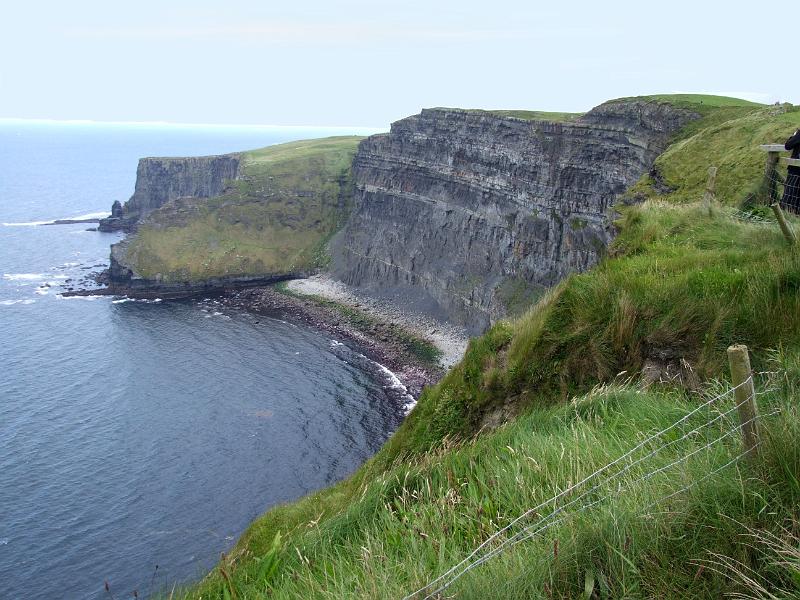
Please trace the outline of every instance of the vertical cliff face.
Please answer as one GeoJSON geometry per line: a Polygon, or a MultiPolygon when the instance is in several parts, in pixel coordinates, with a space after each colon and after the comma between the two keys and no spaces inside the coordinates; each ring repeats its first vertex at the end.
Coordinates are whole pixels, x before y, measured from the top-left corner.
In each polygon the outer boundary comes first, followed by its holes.
{"type": "Polygon", "coordinates": [[[647,171],[665,147],[669,136],[698,115],[666,105],[641,101],[618,101],[604,104],[571,123],[533,121],[454,109],[431,109],[392,124],[390,133],[370,137],[361,144],[354,161],[355,208],[334,249],[334,274],[348,284],[464,324],[475,332],[573,271],[582,271],[597,263],[610,239],[608,209],[615,199],[647,171]]]}
{"type": "Polygon", "coordinates": [[[229,181],[236,178],[239,170],[240,158],[237,154],[214,156],[170,158],[144,158],[139,161],[134,195],[121,207],[116,203],[112,210],[112,216],[100,222],[100,231],[118,230],[132,230],[142,218],[172,200],[183,197],[208,198],[220,195],[225,189],[229,181]]]}

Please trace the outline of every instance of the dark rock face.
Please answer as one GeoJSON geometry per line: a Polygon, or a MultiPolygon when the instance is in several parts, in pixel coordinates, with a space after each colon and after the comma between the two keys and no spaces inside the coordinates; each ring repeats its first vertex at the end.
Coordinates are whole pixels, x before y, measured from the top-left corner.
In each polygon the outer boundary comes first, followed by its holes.
{"type": "Polygon", "coordinates": [[[699,115],[664,104],[635,101],[616,101],[601,105],[573,123],[533,121],[453,109],[430,109],[392,124],[390,133],[373,136],[362,142],[354,161],[355,208],[347,224],[334,246],[333,273],[345,282],[380,297],[389,297],[437,316],[465,324],[475,333],[513,309],[516,298],[532,298],[543,288],[551,286],[571,272],[586,270],[598,262],[611,239],[609,206],[650,167],[665,147],[671,134],[699,115]]]}
{"type": "Polygon", "coordinates": [[[134,195],[121,207],[117,201],[113,204],[111,217],[100,220],[99,231],[133,230],[141,219],[154,210],[171,200],[183,197],[208,198],[220,195],[229,183],[237,177],[240,161],[238,154],[213,156],[180,158],[144,158],[139,161],[134,195]]]}

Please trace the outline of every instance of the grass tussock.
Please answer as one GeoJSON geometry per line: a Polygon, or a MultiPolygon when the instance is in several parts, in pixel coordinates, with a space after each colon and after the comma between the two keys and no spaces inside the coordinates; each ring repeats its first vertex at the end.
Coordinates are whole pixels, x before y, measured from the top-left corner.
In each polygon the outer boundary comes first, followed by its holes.
{"type": "Polygon", "coordinates": [[[556,402],[617,377],[639,373],[648,362],[664,368],[672,364],[690,370],[697,382],[723,372],[726,347],[734,343],[746,343],[758,353],[779,343],[796,346],[800,341],[800,252],[788,248],[776,224],[741,219],[736,210],[718,206],[711,217],[697,205],[674,206],[661,202],[626,208],[619,222],[621,231],[612,248],[612,256],[590,272],[572,276],[550,291],[524,317],[495,325],[485,336],[472,340],[465,357],[437,387],[427,390],[416,409],[390,443],[411,451],[424,451],[448,436],[469,437],[486,424],[486,416],[499,408],[518,410],[532,403],[556,402]]]}

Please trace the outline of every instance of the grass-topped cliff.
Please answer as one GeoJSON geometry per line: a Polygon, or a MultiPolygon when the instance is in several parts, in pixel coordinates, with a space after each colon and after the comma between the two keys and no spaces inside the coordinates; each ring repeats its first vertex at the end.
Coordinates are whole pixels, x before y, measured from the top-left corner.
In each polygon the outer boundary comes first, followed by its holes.
{"type": "MultiPolygon", "coordinates": [[[[800,107],[788,104],[767,106],[711,96],[702,98],[704,103],[695,105],[703,118],[688,125],[668,150],[657,159],[653,175],[645,177],[628,193],[633,197],[661,198],[676,203],[692,202],[702,197],[708,175],[708,166],[718,167],[716,186],[719,197],[726,204],[739,205],[757,189],[760,182],[758,175],[763,172],[765,155],[759,148],[760,144],[783,142],[800,124],[800,107]]],[[[677,96],[674,101],[680,106],[691,106],[685,96],[677,96]]],[[[654,101],[668,101],[670,97],[656,97],[654,101]]]]}
{"type": "MultiPolygon", "coordinates": [[[[498,529],[618,457],[727,388],[726,346],[743,342],[751,347],[762,413],[780,412],[763,419],[764,442],[757,461],[730,464],[741,450],[738,434],[713,442],[737,423],[730,395],[705,407],[662,440],[670,445],[590,493],[577,507],[594,503],[583,511],[567,510],[557,524],[513,546],[460,579],[439,598],[719,598],[731,593],[768,598],[800,596],[800,558],[797,553],[800,491],[800,251],[787,245],[775,223],[739,209],[743,189],[757,184],[764,168],[757,144],[782,140],[800,125],[800,113],[789,106],[767,107],[726,99],[686,96],[649,98],[691,107],[702,115],[679,134],[656,164],[667,185],[655,186],[647,175],[631,194],[644,203],[617,207],[617,236],[600,266],[562,281],[518,319],[498,323],[470,344],[465,358],[437,386],[427,389],[408,418],[377,455],[344,482],[268,512],[251,526],[234,549],[205,580],[176,598],[400,598],[449,570],[498,529]],[[718,200],[710,216],[700,205],[706,169],[719,166],[718,200]]],[[[489,543],[490,550],[519,531],[516,527],[489,543]]]]}
{"type": "Polygon", "coordinates": [[[149,215],[127,243],[125,262],[140,277],[163,281],[191,281],[238,276],[256,276],[312,270],[325,265],[327,258],[325,245],[347,214],[351,197],[350,164],[361,137],[335,137],[288,143],[242,153],[238,176],[222,195],[208,199],[185,198],[173,200],[149,215]]]}

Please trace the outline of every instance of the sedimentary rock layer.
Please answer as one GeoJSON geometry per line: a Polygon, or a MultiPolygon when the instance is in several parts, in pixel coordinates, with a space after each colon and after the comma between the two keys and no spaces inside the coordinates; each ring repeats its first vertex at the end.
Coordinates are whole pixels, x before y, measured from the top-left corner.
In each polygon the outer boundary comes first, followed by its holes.
{"type": "Polygon", "coordinates": [[[116,202],[112,210],[112,216],[101,221],[99,227],[100,231],[124,230],[129,231],[135,228],[140,220],[169,201],[183,197],[208,198],[220,195],[225,189],[229,182],[237,177],[240,161],[239,154],[213,156],[169,158],[144,158],[139,160],[135,190],[130,199],[123,206],[116,202]]]}
{"type": "Polygon", "coordinates": [[[533,121],[457,109],[430,109],[392,124],[390,133],[373,136],[362,142],[354,161],[355,208],[334,248],[333,274],[346,283],[467,325],[473,331],[481,330],[492,320],[528,303],[544,287],[551,286],[572,272],[585,270],[598,262],[611,238],[609,209],[619,196],[651,167],[672,134],[698,115],[668,105],[641,101],[615,101],[597,107],[576,121],[568,123],[533,121]]]}

